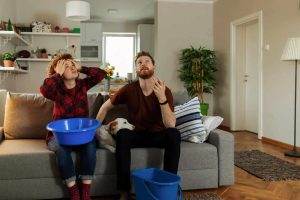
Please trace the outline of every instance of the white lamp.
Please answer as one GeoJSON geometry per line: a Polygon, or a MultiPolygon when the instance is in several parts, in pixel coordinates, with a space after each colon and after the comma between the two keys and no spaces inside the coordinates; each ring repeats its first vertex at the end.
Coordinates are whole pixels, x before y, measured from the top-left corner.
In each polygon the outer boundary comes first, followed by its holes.
{"type": "Polygon", "coordinates": [[[89,20],[90,18],[90,5],[88,2],[84,1],[68,1],[66,4],[66,17],[71,20],[74,21],[82,21],[89,20]]]}
{"type": "Polygon", "coordinates": [[[286,157],[287,156],[298,157],[299,159],[300,155],[300,152],[297,152],[296,145],[296,124],[297,100],[297,61],[300,60],[300,38],[289,38],[286,43],[281,59],[281,60],[290,61],[295,61],[295,100],[294,105],[295,103],[294,110],[294,143],[293,150],[291,151],[285,152],[286,157]]]}

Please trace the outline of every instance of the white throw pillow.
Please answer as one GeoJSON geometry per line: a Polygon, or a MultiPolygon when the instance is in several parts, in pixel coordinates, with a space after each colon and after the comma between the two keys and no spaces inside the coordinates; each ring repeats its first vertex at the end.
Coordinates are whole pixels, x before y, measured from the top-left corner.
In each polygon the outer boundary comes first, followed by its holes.
{"type": "Polygon", "coordinates": [[[200,143],[204,142],[207,138],[207,132],[201,120],[202,116],[199,110],[200,104],[197,96],[182,105],[177,106],[176,105],[174,109],[176,118],[176,127],[179,131],[181,134],[181,139],[187,141],[196,143],[200,143]]]}
{"type": "Polygon", "coordinates": [[[218,116],[203,116],[202,119],[203,124],[206,129],[208,134],[213,130],[215,129],[222,123],[223,119],[222,117],[218,116]]]}

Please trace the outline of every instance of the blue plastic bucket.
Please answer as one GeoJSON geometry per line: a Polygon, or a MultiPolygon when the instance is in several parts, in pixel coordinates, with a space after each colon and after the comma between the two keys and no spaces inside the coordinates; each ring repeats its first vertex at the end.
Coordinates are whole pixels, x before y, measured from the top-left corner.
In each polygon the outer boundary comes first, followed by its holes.
{"type": "Polygon", "coordinates": [[[95,119],[89,118],[71,118],[67,119],[64,119],[58,120],[51,122],[47,125],[47,129],[53,132],[59,144],[64,145],[79,145],[87,143],[93,140],[96,130],[100,125],[101,127],[101,122],[95,119]]]}
{"type": "Polygon", "coordinates": [[[154,168],[150,168],[146,169],[142,169],[133,171],[132,174],[134,185],[137,200],[182,200],[182,192],[180,186],[180,177],[174,174],[161,170],[154,168]]]}

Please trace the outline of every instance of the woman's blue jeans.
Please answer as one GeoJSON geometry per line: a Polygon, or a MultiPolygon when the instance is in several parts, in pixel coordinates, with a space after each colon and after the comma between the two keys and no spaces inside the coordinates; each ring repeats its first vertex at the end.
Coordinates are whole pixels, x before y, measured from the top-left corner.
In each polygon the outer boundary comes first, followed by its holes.
{"type": "Polygon", "coordinates": [[[76,180],[76,173],[74,164],[72,159],[71,152],[74,151],[78,152],[80,158],[78,176],[81,180],[91,180],[93,179],[96,161],[96,142],[94,138],[92,141],[86,144],[73,146],[59,145],[57,150],[55,152],[57,159],[58,166],[62,177],[65,182],[68,183],[76,180]]]}

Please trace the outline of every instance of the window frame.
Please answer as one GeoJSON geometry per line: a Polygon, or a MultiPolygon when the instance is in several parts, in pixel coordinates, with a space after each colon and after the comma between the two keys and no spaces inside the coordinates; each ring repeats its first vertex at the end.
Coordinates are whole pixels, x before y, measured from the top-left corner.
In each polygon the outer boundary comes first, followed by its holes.
{"type": "Polygon", "coordinates": [[[134,59],[137,53],[137,35],[136,33],[132,33],[114,32],[103,32],[103,36],[102,41],[103,41],[102,50],[102,62],[104,63],[108,62],[106,60],[106,37],[133,37],[133,58],[132,74],[135,74],[135,64],[134,59]]]}

